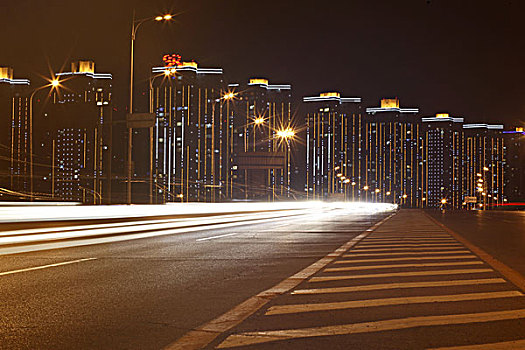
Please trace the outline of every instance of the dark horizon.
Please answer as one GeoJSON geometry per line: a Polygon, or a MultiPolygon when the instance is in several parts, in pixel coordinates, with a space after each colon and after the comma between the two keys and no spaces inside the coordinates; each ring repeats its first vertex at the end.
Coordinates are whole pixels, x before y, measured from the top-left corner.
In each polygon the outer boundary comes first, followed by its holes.
{"type": "Polygon", "coordinates": [[[79,59],[94,59],[98,72],[113,73],[116,102],[119,108],[127,104],[127,89],[129,78],[129,35],[131,18],[134,7],[139,18],[166,12],[179,13],[174,24],[147,23],[137,36],[135,73],[136,83],[145,82],[152,66],[160,65],[163,53],[179,53],[186,60],[195,60],[202,66],[223,68],[227,82],[243,82],[252,77],[265,77],[274,83],[292,84],[295,101],[325,91],[339,91],[345,96],[363,97],[363,107],[377,106],[382,97],[398,97],[403,107],[419,107],[423,116],[443,112],[466,118],[465,122],[505,123],[507,127],[524,124],[525,105],[522,101],[525,89],[520,83],[525,73],[522,63],[525,57],[525,48],[521,38],[521,14],[525,8],[524,4],[512,1],[498,3],[486,1],[439,1],[417,0],[394,3],[384,0],[374,2],[360,1],[336,1],[325,7],[314,1],[291,2],[267,1],[263,3],[195,1],[105,1],[95,0],[88,6],[78,1],[69,2],[58,0],[18,1],[4,0],[1,5],[0,29],[3,34],[3,49],[0,53],[0,65],[13,66],[17,78],[30,78],[36,87],[44,82],[38,75],[49,76],[49,66],[54,70],[68,70],[70,62],[79,59]]]}

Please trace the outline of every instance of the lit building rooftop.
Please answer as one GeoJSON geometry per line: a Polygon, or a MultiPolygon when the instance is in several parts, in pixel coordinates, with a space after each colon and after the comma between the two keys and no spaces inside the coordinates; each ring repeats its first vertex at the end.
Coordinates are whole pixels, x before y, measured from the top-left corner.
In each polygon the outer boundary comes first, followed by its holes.
{"type": "Polygon", "coordinates": [[[76,61],[71,63],[71,71],[67,72],[57,73],[56,76],[80,75],[84,75],[91,78],[96,79],[112,79],[112,74],[106,73],[95,73],[95,65],[94,61],[84,60],[76,61]]]}
{"type": "Polygon", "coordinates": [[[462,123],[464,122],[464,118],[450,116],[448,113],[439,113],[434,117],[426,117],[422,118],[422,122],[447,122],[462,123]]]}
{"type": "Polygon", "coordinates": [[[481,129],[498,130],[502,130],[504,129],[504,125],[500,124],[488,124],[478,123],[476,124],[464,124],[463,127],[465,129],[481,129]]]}
{"type": "Polygon", "coordinates": [[[357,97],[341,97],[341,94],[338,92],[325,92],[323,93],[322,93],[318,96],[307,97],[303,97],[303,102],[316,102],[335,101],[341,103],[361,103],[361,98],[357,97]]]}
{"type": "Polygon", "coordinates": [[[30,85],[30,80],[26,79],[14,79],[14,77],[13,68],[9,67],[0,67],[0,83],[6,83],[12,85],[30,85]]]}
{"type": "Polygon", "coordinates": [[[264,78],[251,78],[249,81],[248,85],[251,86],[259,86],[265,88],[269,90],[291,90],[291,85],[287,84],[282,84],[278,85],[274,84],[269,84],[269,80],[264,78]]]}
{"type": "Polygon", "coordinates": [[[419,113],[419,108],[401,108],[400,106],[399,99],[395,98],[396,99],[381,99],[381,107],[375,107],[367,108],[366,111],[367,113],[374,114],[380,112],[395,112],[400,113],[415,114],[419,113]]]}

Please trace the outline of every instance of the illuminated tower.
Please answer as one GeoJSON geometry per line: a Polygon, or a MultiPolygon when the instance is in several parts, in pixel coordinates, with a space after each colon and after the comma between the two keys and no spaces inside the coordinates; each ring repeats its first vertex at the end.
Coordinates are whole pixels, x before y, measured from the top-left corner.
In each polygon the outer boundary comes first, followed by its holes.
{"type": "Polygon", "coordinates": [[[240,86],[234,83],[229,87],[238,90],[234,102],[233,172],[232,180],[233,192],[233,197],[237,199],[254,199],[275,200],[287,198],[292,196],[291,182],[295,133],[291,102],[291,85],[282,84],[278,85],[269,83],[268,79],[258,78],[251,78],[247,84],[240,86]]]}
{"type": "Polygon", "coordinates": [[[87,203],[100,203],[105,199],[109,199],[111,184],[111,140],[110,136],[111,124],[111,98],[112,78],[111,74],[95,73],[95,64],[91,61],[80,61],[72,63],[70,72],[56,74],[61,81],[62,88],[54,92],[50,98],[49,105],[45,107],[39,124],[48,130],[45,138],[42,142],[42,156],[47,158],[50,166],[42,175],[42,180],[57,199],[87,203]]]}
{"type": "MultiPolygon", "coordinates": [[[[28,198],[30,188],[29,184],[30,180],[29,175],[30,156],[29,135],[30,131],[29,120],[29,89],[30,81],[26,79],[13,79],[13,69],[9,67],[0,67],[0,140],[3,140],[0,149],[0,185],[2,188],[2,198],[12,198],[9,191],[13,191],[17,193],[21,194],[21,198],[28,198]]],[[[14,198],[20,198],[20,196],[13,194],[14,198]]]]}
{"type": "Polygon", "coordinates": [[[506,164],[505,157],[505,148],[503,134],[504,125],[472,124],[464,124],[463,127],[465,136],[464,145],[464,160],[463,193],[464,197],[477,198],[477,202],[465,203],[466,208],[488,209],[501,204],[507,200],[504,195],[505,173],[506,164]]]}
{"type": "Polygon", "coordinates": [[[426,129],[425,144],[427,145],[424,156],[425,162],[424,161],[426,178],[424,182],[424,207],[440,207],[445,200],[447,208],[461,209],[464,201],[463,195],[464,159],[463,147],[464,141],[464,135],[462,125],[464,119],[452,117],[448,114],[442,113],[432,117],[426,117],[421,119],[426,129]]]}
{"type": "Polygon", "coordinates": [[[364,179],[363,189],[368,189],[364,196],[367,201],[373,200],[397,203],[403,206],[412,207],[423,207],[423,193],[425,174],[425,135],[421,127],[421,122],[418,117],[419,110],[415,108],[402,108],[397,98],[395,99],[382,99],[380,107],[368,108],[362,131],[364,143],[362,147],[365,161],[361,175],[364,179]]]}
{"type": "Polygon", "coordinates": [[[365,140],[361,131],[364,123],[360,110],[361,98],[354,97],[350,98],[343,97],[337,92],[328,92],[312,97],[303,97],[306,110],[306,188],[307,198],[314,199],[339,199],[358,200],[360,195],[360,189],[365,183],[362,175],[363,155],[362,148],[365,140]]]}
{"type": "Polygon", "coordinates": [[[196,62],[177,62],[176,66],[156,67],[152,71],[150,97],[151,111],[156,117],[153,139],[153,176],[156,202],[191,201],[221,201],[231,197],[231,146],[233,114],[231,98],[226,96],[227,91],[224,83],[222,69],[199,67],[196,62]]]}
{"type": "Polygon", "coordinates": [[[515,203],[518,202],[525,202],[525,132],[523,127],[518,127],[513,130],[503,132],[504,142],[507,151],[506,158],[506,175],[504,180],[505,184],[505,195],[509,202],[515,203]]]}

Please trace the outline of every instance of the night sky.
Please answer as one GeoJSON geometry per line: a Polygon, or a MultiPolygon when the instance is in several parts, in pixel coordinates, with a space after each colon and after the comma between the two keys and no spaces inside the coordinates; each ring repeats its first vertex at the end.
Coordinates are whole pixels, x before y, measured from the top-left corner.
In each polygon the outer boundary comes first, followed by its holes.
{"type": "Polygon", "coordinates": [[[164,53],[179,53],[187,60],[194,60],[204,67],[223,67],[228,81],[245,81],[251,77],[268,77],[272,83],[291,83],[295,99],[325,91],[338,90],[345,96],[361,96],[365,106],[377,106],[381,97],[398,97],[404,107],[419,107],[425,116],[446,110],[456,116],[464,116],[467,122],[504,122],[509,124],[525,124],[525,43],[522,19],[525,8],[523,1],[417,0],[278,1],[230,0],[223,1],[197,0],[164,1],[156,0],[0,0],[0,31],[1,35],[0,64],[14,66],[16,78],[29,77],[37,87],[44,82],[37,74],[49,76],[48,66],[57,72],[64,65],[68,71],[70,61],[82,58],[95,60],[99,72],[114,73],[117,102],[122,105],[126,101],[129,59],[129,35],[132,12],[135,7],[138,17],[147,17],[166,12],[180,13],[173,24],[146,23],[138,34],[136,52],[137,83],[146,80],[150,66],[160,65],[164,53]]]}

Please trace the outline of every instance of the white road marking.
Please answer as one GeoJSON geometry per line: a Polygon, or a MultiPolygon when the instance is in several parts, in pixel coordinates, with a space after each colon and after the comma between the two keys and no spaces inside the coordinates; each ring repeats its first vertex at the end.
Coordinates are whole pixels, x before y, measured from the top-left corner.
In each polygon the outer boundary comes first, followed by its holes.
{"type": "Polygon", "coordinates": [[[346,259],[335,261],[334,264],[345,264],[358,263],[377,262],[381,262],[404,261],[406,260],[411,261],[434,260],[440,260],[463,259],[477,259],[477,255],[459,255],[455,256],[453,255],[451,256],[442,256],[420,257],[410,257],[392,258],[370,259],[346,259]]]}
{"type": "Polygon", "coordinates": [[[459,243],[407,243],[403,244],[401,243],[397,244],[373,243],[361,243],[357,248],[376,248],[399,247],[450,247],[454,246],[454,247],[458,246],[462,247],[464,246],[459,243]]]}
{"type": "Polygon", "coordinates": [[[196,241],[204,241],[216,239],[240,234],[241,233],[229,233],[231,234],[226,234],[214,236],[204,238],[196,239],[196,241]]]}
{"type": "Polygon", "coordinates": [[[353,257],[377,256],[392,256],[397,255],[395,256],[404,255],[416,255],[449,254],[467,254],[472,252],[468,250],[455,251],[451,251],[417,252],[406,252],[384,253],[371,253],[361,254],[351,253],[355,250],[352,250],[347,254],[343,256],[344,258],[353,257]]]}
{"type": "Polygon", "coordinates": [[[8,275],[13,274],[24,272],[39,270],[54,267],[62,266],[77,263],[88,261],[96,260],[98,258],[83,258],[85,259],[81,259],[70,261],[58,263],[46,265],[34,267],[15,270],[3,272],[0,272],[0,276],[8,275]]]}
{"type": "Polygon", "coordinates": [[[394,213],[379,222],[363,233],[355,237],[324,257],[304,269],[284,280],[275,286],[256,295],[250,298],[218,317],[190,331],[173,343],[164,348],[165,350],[194,349],[204,348],[221,334],[231,329],[246,319],[274,298],[280,295],[285,294],[335,260],[363,239],[379,226],[395,215],[394,213]]]}
{"type": "Polygon", "coordinates": [[[458,280],[440,281],[418,282],[395,283],[377,284],[343,287],[322,288],[295,290],[290,294],[295,295],[324,294],[335,293],[346,293],[367,291],[382,290],[397,289],[420,288],[441,287],[462,286],[473,285],[496,284],[506,283],[505,279],[497,278],[491,278],[487,279],[478,279],[458,280]]]}
{"type": "Polygon", "coordinates": [[[405,318],[350,324],[317,327],[298,329],[289,329],[268,331],[248,332],[230,335],[217,348],[224,348],[260,344],[274,341],[278,341],[301,338],[306,338],[376,332],[432,326],[490,322],[496,321],[521,319],[525,318],[525,309],[519,309],[517,310],[464,314],[429,316],[409,317],[405,318]]]}
{"type": "Polygon", "coordinates": [[[394,273],[369,274],[357,275],[329,276],[313,277],[308,281],[313,282],[320,282],[331,281],[344,280],[355,279],[378,278],[401,277],[424,276],[452,275],[461,274],[486,273],[495,271],[491,269],[460,269],[456,270],[449,270],[427,271],[408,272],[394,273]]]}
{"type": "Polygon", "coordinates": [[[474,265],[478,264],[481,265],[485,263],[479,260],[480,261],[458,262],[432,263],[424,263],[404,264],[382,265],[366,265],[346,267],[327,268],[323,272],[329,272],[352,271],[365,270],[378,269],[399,268],[422,267],[428,267],[451,266],[470,265],[474,265]]]}
{"type": "Polygon", "coordinates": [[[514,341],[500,342],[496,343],[482,344],[462,346],[446,347],[436,348],[427,350],[512,350],[525,349],[525,340],[516,340],[514,341]]]}
{"type": "Polygon", "coordinates": [[[418,247],[396,248],[374,248],[368,249],[368,247],[362,249],[358,247],[357,247],[351,251],[359,253],[364,252],[370,252],[393,251],[397,251],[395,252],[404,251],[423,251],[434,252],[449,251],[461,249],[466,249],[462,246],[459,246],[455,247],[447,247],[449,248],[441,247],[432,248],[428,247],[418,247]]]}
{"type": "Polygon", "coordinates": [[[425,296],[405,297],[346,301],[340,302],[281,305],[270,307],[266,313],[266,315],[286,314],[322,311],[340,310],[358,308],[374,307],[400,305],[419,304],[427,303],[450,302],[481,300],[504,298],[523,297],[522,293],[518,291],[504,291],[500,292],[472,293],[461,294],[425,296]]]}

